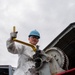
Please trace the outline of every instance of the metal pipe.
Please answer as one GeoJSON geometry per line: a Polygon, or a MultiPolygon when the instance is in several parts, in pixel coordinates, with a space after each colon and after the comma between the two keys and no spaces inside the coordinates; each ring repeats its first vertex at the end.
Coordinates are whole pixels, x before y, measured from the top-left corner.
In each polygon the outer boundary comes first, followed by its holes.
{"type": "MultiPolygon", "coordinates": [[[[15,38],[13,38],[13,41],[26,45],[32,47],[32,48],[35,52],[36,50],[35,46],[28,43],[22,41],[15,38]]],[[[16,29],[14,25],[13,28],[13,32],[17,31],[14,29],[16,29]]]]}
{"type": "Polygon", "coordinates": [[[16,28],[17,27],[13,26],[13,32],[16,32],[16,28]]]}

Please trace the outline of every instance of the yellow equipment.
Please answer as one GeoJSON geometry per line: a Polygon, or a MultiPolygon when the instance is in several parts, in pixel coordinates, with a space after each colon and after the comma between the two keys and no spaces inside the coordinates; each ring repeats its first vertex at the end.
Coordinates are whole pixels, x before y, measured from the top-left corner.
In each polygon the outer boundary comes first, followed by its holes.
{"type": "MultiPolygon", "coordinates": [[[[36,50],[35,46],[32,45],[28,43],[22,41],[15,38],[13,38],[14,41],[25,45],[30,46],[35,52],[36,50]]],[[[17,27],[13,26],[13,32],[16,32],[16,28],[17,27]]]]}

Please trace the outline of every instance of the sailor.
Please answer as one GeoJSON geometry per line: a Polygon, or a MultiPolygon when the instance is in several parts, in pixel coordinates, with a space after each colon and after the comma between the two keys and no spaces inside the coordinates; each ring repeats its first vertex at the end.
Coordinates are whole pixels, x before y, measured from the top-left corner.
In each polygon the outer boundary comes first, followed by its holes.
{"type": "MultiPolygon", "coordinates": [[[[18,61],[18,65],[16,71],[15,70],[14,75],[33,75],[30,71],[31,68],[35,66],[35,62],[33,60],[33,55],[35,54],[35,50],[34,52],[33,49],[29,46],[21,44],[20,45],[16,45],[16,44],[13,40],[14,36],[16,39],[17,35],[17,32],[12,32],[10,33],[10,37],[6,42],[7,50],[12,53],[14,54],[18,54],[19,57],[18,61]]],[[[33,32],[32,30],[28,36],[29,43],[35,46],[37,46],[37,42],[38,43],[40,38],[40,34],[37,30],[33,30],[33,32]]]]}

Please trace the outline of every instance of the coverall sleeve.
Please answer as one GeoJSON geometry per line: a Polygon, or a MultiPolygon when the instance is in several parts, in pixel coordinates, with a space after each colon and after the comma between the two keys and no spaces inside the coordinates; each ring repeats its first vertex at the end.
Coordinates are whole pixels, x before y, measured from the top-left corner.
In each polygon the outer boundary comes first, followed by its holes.
{"type": "Polygon", "coordinates": [[[9,39],[6,41],[6,45],[9,52],[15,54],[20,54],[22,51],[23,50],[21,46],[19,46],[15,45],[15,42],[13,40],[9,39]]]}

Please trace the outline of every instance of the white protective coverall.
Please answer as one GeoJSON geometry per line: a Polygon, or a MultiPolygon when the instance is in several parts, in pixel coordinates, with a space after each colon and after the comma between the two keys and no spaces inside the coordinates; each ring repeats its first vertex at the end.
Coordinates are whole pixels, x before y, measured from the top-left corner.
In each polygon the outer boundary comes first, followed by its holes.
{"type": "Polygon", "coordinates": [[[19,45],[16,46],[14,42],[9,39],[8,41],[7,39],[7,43],[6,41],[8,51],[14,54],[18,54],[19,57],[17,70],[14,72],[14,75],[32,75],[30,71],[28,70],[31,68],[36,65],[35,64],[32,60],[29,60],[33,58],[32,57],[35,53],[32,49],[31,47],[24,45],[17,46],[19,45]]]}

